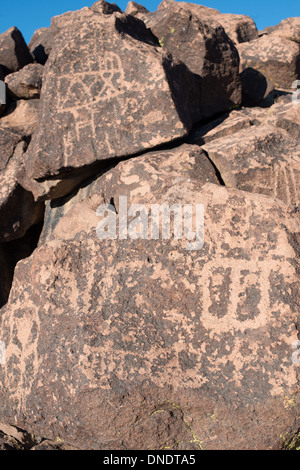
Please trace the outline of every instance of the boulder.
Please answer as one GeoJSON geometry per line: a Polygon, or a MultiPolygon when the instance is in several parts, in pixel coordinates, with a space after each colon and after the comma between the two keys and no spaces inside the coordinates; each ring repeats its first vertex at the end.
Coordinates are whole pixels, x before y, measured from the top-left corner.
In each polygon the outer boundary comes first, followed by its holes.
{"type": "Polygon", "coordinates": [[[9,92],[13,98],[20,99],[30,99],[39,98],[42,85],[43,71],[43,66],[39,64],[29,64],[19,71],[11,74],[6,77],[5,81],[7,85],[9,92]]]}
{"type": "Polygon", "coordinates": [[[22,134],[0,125],[0,174],[7,167],[8,163],[12,156],[15,148],[17,144],[23,140],[22,134]]]}
{"type": "Polygon", "coordinates": [[[0,64],[5,73],[6,74],[18,71],[20,69],[33,61],[32,57],[28,48],[20,31],[15,27],[13,27],[8,30],[0,35],[0,64]]]}
{"type": "MultiPolygon", "coordinates": [[[[181,63],[159,49],[156,39],[141,21],[129,15],[113,12],[110,16],[86,8],[77,12],[68,13],[51,21],[61,32],[55,36],[52,52],[46,63],[38,126],[26,155],[26,172],[29,180],[43,181],[81,173],[88,169],[95,175],[95,164],[98,169],[111,164],[112,160],[134,155],[166,143],[170,143],[186,135],[193,125],[201,116],[199,101],[199,80],[181,63]]],[[[58,197],[70,191],[69,187],[59,193],[58,197]]]]}
{"type": "Polygon", "coordinates": [[[45,64],[51,51],[53,39],[53,33],[51,27],[47,28],[41,28],[35,31],[28,45],[30,51],[36,62],[42,65],[46,65],[45,64]]]}
{"type": "MultiPolygon", "coordinates": [[[[8,304],[0,312],[0,337],[5,346],[6,362],[0,366],[0,410],[2,418],[31,432],[83,449],[130,450],[155,450],[167,448],[172,450],[227,449],[281,449],[285,436],[295,434],[299,428],[299,370],[292,360],[293,346],[297,340],[297,324],[299,289],[299,215],[280,200],[197,181],[169,177],[145,200],[142,186],[132,194],[132,199],[143,204],[205,204],[205,240],[202,250],[186,250],[185,240],[98,239],[95,230],[99,219],[94,212],[103,199],[101,194],[76,206],[61,220],[60,225],[70,227],[66,237],[55,238],[38,248],[30,257],[18,263],[8,304]]],[[[114,197],[113,184],[104,198],[114,197]]]]}
{"type": "Polygon", "coordinates": [[[24,189],[19,182],[21,178],[23,160],[23,153],[26,148],[25,142],[20,141],[10,155],[7,164],[1,169],[0,174],[0,242],[6,242],[23,237],[29,228],[33,225],[41,221],[43,217],[44,205],[39,202],[35,202],[32,193],[24,189]]]}
{"type": "Polygon", "coordinates": [[[300,43],[300,17],[291,17],[281,21],[278,25],[268,27],[264,29],[264,33],[274,35],[300,43]]]}
{"type": "Polygon", "coordinates": [[[150,12],[143,6],[133,1],[129,1],[126,8],[125,13],[129,15],[135,16],[139,18],[143,19],[144,15],[150,12]]]}
{"type": "Polygon", "coordinates": [[[33,134],[36,129],[38,124],[39,115],[39,111],[40,99],[32,99],[30,100],[22,100],[14,101],[8,106],[5,114],[0,120],[0,125],[16,131],[24,135],[29,136],[33,134]]]}
{"type": "MultiPolygon", "coordinates": [[[[199,185],[208,182],[219,184],[216,169],[199,146],[183,144],[176,148],[168,150],[156,151],[119,163],[116,168],[103,175],[97,175],[89,181],[85,181],[75,192],[65,197],[46,202],[46,206],[43,230],[38,244],[42,244],[51,239],[53,231],[60,221],[72,208],[76,204],[102,194],[108,204],[113,196],[118,210],[118,197],[124,195],[132,198],[135,193],[139,194],[139,187],[144,192],[143,197],[147,198],[162,185],[165,178],[171,177],[176,178],[181,177],[187,180],[199,180],[199,185]],[[110,193],[113,187],[113,195],[110,193]]],[[[64,235],[69,231],[66,225],[64,235]]]]}
{"type": "Polygon", "coordinates": [[[237,51],[232,42],[228,37],[221,25],[212,25],[210,19],[203,18],[200,14],[192,14],[188,7],[182,8],[176,2],[169,7],[146,15],[143,20],[159,40],[161,47],[186,64],[189,69],[200,78],[200,89],[201,93],[200,104],[203,118],[208,118],[219,112],[224,112],[241,104],[241,87],[239,75],[239,59],[237,51]]]}
{"type": "Polygon", "coordinates": [[[260,126],[254,126],[249,129],[242,130],[226,138],[220,138],[201,146],[219,171],[224,183],[228,186],[251,192],[259,193],[280,199],[291,205],[299,205],[300,192],[298,183],[300,176],[300,146],[285,130],[267,124],[260,126]]]}
{"type": "Polygon", "coordinates": [[[176,5],[182,8],[189,10],[194,14],[203,19],[214,21],[215,24],[219,23],[225,30],[230,39],[236,44],[250,41],[258,37],[258,31],[255,23],[253,19],[246,15],[226,14],[221,14],[218,10],[201,5],[185,2],[177,2],[174,0],[164,0],[158,5],[158,10],[173,7],[176,5]]]}
{"type": "Polygon", "coordinates": [[[267,116],[266,122],[283,129],[287,131],[291,136],[300,142],[300,106],[293,104],[290,97],[286,103],[282,103],[274,104],[269,110],[267,116]]]}
{"type": "Polygon", "coordinates": [[[241,74],[242,92],[242,105],[248,107],[255,107],[263,103],[263,101],[267,99],[270,94],[274,91],[275,87],[273,83],[261,73],[259,71],[249,67],[244,70],[241,74]]]}
{"type": "Polygon", "coordinates": [[[240,56],[240,68],[241,72],[245,69],[250,67],[259,71],[267,78],[273,82],[278,88],[290,89],[295,80],[300,79],[300,45],[285,38],[274,35],[264,35],[250,42],[244,43],[237,46],[240,56]]]}

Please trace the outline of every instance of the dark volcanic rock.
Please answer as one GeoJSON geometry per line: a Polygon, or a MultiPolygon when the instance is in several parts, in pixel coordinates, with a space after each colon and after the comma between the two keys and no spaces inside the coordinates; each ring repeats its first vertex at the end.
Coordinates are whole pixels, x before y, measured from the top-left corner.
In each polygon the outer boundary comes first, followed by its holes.
{"type": "Polygon", "coordinates": [[[143,18],[145,14],[149,13],[149,9],[148,11],[146,8],[139,4],[133,1],[129,1],[126,8],[125,13],[130,15],[135,16],[139,18],[143,18]]]}
{"type": "Polygon", "coordinates": [[[223,180],[227,186],[275,197],[295,206],[299,205],[300,195],[298,182],[300,177],[300,146],[286,131],[266,124],[261,126],[254,126],[249,129],[242,130],[230,136],[217,139],[202,146],[211,160],[218,169],[223,180]]]}
{"type": "Polygon", "coordinates": [[[4,70],[5,74],[11,73],[17,71],[26,65],[32,62],[32,57],[21,33],[16,27],[13,27],[8,30],[0,35],[0,64],[4,70]]]}
{"type": "MultiPolygon", "coordinates": [[[[281,449],[284,434],[299,430],[299,402],[298,369],[291,359],[292,345],[297,339],[296,321],[299,286],[296,234],[299,230],[298,214],[290,215],[288,206],[269,197],[232,190],[209,183],[199,187],[199,181],[170,177],[153,193],[147,203],[205,204],[205,243],[202,250],[186,251],[185,240],[99,240],[94,232],[98,221],[94,210],[104,197],[75,206],[59,223],[70,227],[66,238],[54,239],[38,248],[31,257],[18,263],[9,302],[1,311],[0,336],[6,347],[6,364],[0,367],[1,416],[32,432],[54,439],[58,436],[67,443],[83,449],[191,449],[281,449]]],[[[129,202],[145,200],[137,192],[129,202]]]]}
{"type": "Polygon", "coordinates": [[[184,65],[174,61],[154,45],[156,40],[140,20],[117,13],[110,15],[95,13],[87,8],[77,12],[68,14],[56,19],[59,27],[61,21],[65,28],[56,36],[52,53],[46,65],[40,111],[40,121],[27,153],[26,166],[28,178],[37,180],[59,176],[102,161],[134,154],[167,142],[171,142],[187,134],[193,123],[201,117],[198,96],[198,81],[184,65]],[[97,41],[101,42],[101,49],[97,45],[97,41]]]}
{"type": "Polygon", "coordinates": [[[11,74],[6,77],[5,81],[8,87],[9,92],[14,98],[21,99],[28,99],[39,98],[42,85],[43,70],[43,66],[39,64],[29,64],[19,71],[11,74]]]}
{"type": "MultiPolygon", "coordinates": [[[[85,182],[76,192],[63,198],[58,199],[54,201],[47,201],[45,214],[43,231],[40,240],[40,244],[45,243],[50,238],[53,231],[61,219],[75,204],[94,197],[101,193],[104,197],[108,204],[113,196],[116,201],[115,203],[118,207],[118,197],[124,195],[130,198],[134,195],[138,196],[141,189],[143,193],[143,198],[148,199],[163,183],[165,179],[171,177],[176,178],[180,177],[189,180],[195,180],[199,182],[199,186],[205,182],[210,182],[218,185],[219,183],[215,168],[200,148],[195,145],[182,145],[177,148],[171,150],[155,151],[139,157],[134,158],[118,164],[115,169],[111,170],[108,177],[100,175],[89,182],[85,182]]],[[[69,227],[65,226],[64,234],[66,235],[69,227]]]]}
{"type": "Polygon", "coordinates": [[[5,113],[0,120],[0,126],[2,126],[18,132],[24,135],[29,136],[33,134],[36,129],[38,122],[40,99],[32,99],[30,100],[23,100],[13,101],[7,108],[5,113]]]}
{"type": "Polygon", "coordinates": [[[300,17],[291,17],[281,21],[278,25],[273,26],[265,28],[264,32],[268,34],[279,36],[296,42],[300,44],[300,17]]]}
{"type": "Polygon", "coordinates": [[[267,78],[263,74],[256,70],[251,68],[247,68],[241,73],[242,93],[242,105],[248,107],[254,106],[253,107],[257,106],[263,102],[275,88],[274,84],[267,78]]]}
{"type": "Polygon", "coordinates": [[[285,38],[274,35],[264,35],[250,42],[237,45],[241,61],[241,71],[249,67],[259,70],[262,74],[273,82],[276,86],[281,88],[290,89],[295,80],[300,79],[300,45],[285,38]]]}
{"type": "Polygon", "coordinates": [[[11,149],[11,154],[7,153],[6,156],[8,160],[4,168],[3,165],[0,174],[0,242],[5,242],[19,238],[24,236],[27,230],[33,225],[39,222],[43,216],[43,204],[35,202],[32,193],[24,189],[19,182],[21,178],[23,163],[23,153],[25,149],[25,143],[20,141],[13,150],[11,149]]]}
{"type": "Polygon", "coordinates": [[[225,30],[230,39],[236,44],[250,41],[258,37],[258,33],[256,25],[253,19],[246,15],[226,14],[221,14],[218,10],[197,4],[185,2],[177,2],[173,0],[163,0],[158,7],[159,10],[176,6],[192,11],[191,12],[202,19],[214,21],[215,24],[219,23],[225,30]]]}
{"type": "Polygon", "coordinates": [[[30,51],[34,58],[36,62],[41,64],[41,66],[45,64],[51,51],[53,39],[54,34],[51,28],[41,28],[36,30],[33,35],[28,45],[30,51]]]}
{"type": "Polygon", "coordinates": [[[239,59],[237,51],[232,42],[228,37],[222,26],[211,23],[210,19],[202,18],[201,15],[194,14],[187,8],[180,8],[174,1],[174,5],[145,16],[144,22],[158,38],[161,46],[171,52],[173,56],[184,62],[193,73],[200,77],[201,103],[201,111],[204,117],[209,117],[219,112],[228,110],[241,104],[241,87],[239,75],[239,59]]]}

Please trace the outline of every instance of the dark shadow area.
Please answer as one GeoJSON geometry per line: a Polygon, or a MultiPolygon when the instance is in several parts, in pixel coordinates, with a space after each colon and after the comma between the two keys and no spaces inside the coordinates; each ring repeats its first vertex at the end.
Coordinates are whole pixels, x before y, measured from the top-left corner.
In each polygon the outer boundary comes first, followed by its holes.
{"type": "Polygon", "coordinates": [[[43,221],[31,227],[22,238],[4,243],[0,243],[0,309],[7,303],[13,280],[14,272],[16,264],[22,259],[29,257],[37,246],[43,226],[43,221]]]}

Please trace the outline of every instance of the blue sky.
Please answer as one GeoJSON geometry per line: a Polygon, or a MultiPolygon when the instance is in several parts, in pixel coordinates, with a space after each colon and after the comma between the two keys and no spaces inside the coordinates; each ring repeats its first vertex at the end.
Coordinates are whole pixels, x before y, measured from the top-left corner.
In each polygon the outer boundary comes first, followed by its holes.
{"type": "MultiPolygon", "coordinates": [[[[67,11],[71,11],[79,9],[85,6],[91,6],[96,0],[2,0],[0,7],[0,34],[12,26],[18,27],[21,31],[27,43],[36,29],[50,25],[51,17],[61,14],[67,11]]],[[[259,30],[264,29],[264,27],[274,25],[278,23],[283,19],[292,16],[300,16],[300,11],[299,0],[224,0],[203,0],[194,2],[217,9],[224,13],[231,13],[246,14],[252,17],[255,21],[259,30]]],[[[160,0],[144,0],[140,3],[151,11],[156,10],[160,0]]],[[[119,1],[114,0],[122,10],[125,10],[128,1],[124,0],[119,1]]]]}

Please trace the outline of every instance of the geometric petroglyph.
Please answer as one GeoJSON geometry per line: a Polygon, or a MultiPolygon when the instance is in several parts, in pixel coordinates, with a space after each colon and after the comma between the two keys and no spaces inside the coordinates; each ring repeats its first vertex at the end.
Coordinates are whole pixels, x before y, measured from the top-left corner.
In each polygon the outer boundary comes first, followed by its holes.
{"type": "Polygon", "coordinates": [[[258,262],[256,260],[252,261],[229,259],[223,259],[219,261],[215,260],[207,263],[202,268],[200,284],[203,290],[202,294],[203,308],[201,316],[201,322],[205,328],[210,331],[213,336],[228,332],[243,332],[248,329],[257,329],[266,325],[270,319],[270,283],[269,278],[271,271],[278,269],[278,262],[269,260],[258,262]]]}

